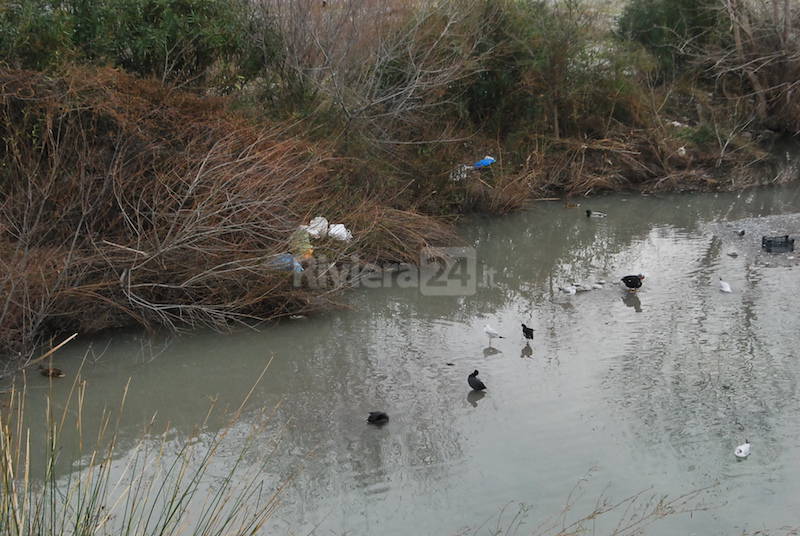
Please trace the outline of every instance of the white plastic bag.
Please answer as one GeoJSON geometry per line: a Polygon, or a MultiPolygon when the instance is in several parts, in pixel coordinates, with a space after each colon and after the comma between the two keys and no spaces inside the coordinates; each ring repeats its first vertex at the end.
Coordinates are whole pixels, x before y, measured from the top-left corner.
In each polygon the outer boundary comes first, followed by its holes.
{"type": "Polygon", "coordinates": [[[308,226],[305,227],[310,236],[314,238],[324,238],[328,233],[328,220],[323,217],[320,216],[313,218],[308,226]]]}
{"type": "Polygon", "coordinates": [[[339,240],[343,241],[348,242],[353,239],[352,233],[342,224],[332,224],[328,230],[328,235],[333,238],[339,240]]]}

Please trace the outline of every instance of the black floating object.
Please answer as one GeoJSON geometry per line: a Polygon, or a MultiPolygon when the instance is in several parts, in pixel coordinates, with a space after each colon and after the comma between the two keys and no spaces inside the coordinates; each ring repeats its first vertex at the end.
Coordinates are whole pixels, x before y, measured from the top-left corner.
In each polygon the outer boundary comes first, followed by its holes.
{"type": "Polygon", "coordinates": [[[745,231],[744,229],[740,229],[736,231],[736,234],[740,236],[744,236],[745,235],[745,231]]]}
{"type": "Polygon", "coordinates": [[[455,366],[455,363],[449,362],[447,362],[446,365],[449,366],[455,366]]]}
{"type": "Polygon", "coordinates": [[[776,236],[770,237],[766,236],[762,236],[762,248],[770,253],[781,253],[794,251],[794,239],[790,239],[788,235],[781,236],[776,236]]]}
{"type": "Polygon", "coordinates": [[[526,339],[533,339],[534,330],[533,329],[528,327],[523,323],[521,325],[523,334],[526,339]]]}
{"type": "Polygon", "coordinates": [[[370,412],[367,418],[367,422],[370,424],[379,425],[379,426],[387,423],[390,417],[384,412],[370,412]]]}
{"type": "Polygon", "coordinates": [[[478,374],[479,374],[478,370],[474,370],[468,377],[468,383],[471,388],[476,391],[481,391],[486,389],[485,384],[478,378],[478,374]]]}
{"type": "Polygon", "coordinates": [[[641,274],[636,275],[629,275],[620,279],[625,285],[628,289],[635,290],[642,286],[642,282],[645,278],[645,276],[641,274]]]}
{"type": "Polygon", "coordinates": [[[45,367],[40,364],[38,367],[41,375],[52,378],[61,378],[65,377],[65,373],[61,369],[50,367],[45,367]]]}

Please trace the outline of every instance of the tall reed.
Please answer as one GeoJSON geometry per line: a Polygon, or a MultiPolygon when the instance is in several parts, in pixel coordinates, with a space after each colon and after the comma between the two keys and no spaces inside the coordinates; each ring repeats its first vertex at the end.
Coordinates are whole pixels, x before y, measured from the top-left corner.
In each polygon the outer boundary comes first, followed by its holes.
{"type": "Polygon", "coordinates": [[[0,411],[0,536],[125,535],[223,535],[242,536],[259,533],[275,510],[284,483],[276,485],[265,477],[271,451],[255,441],[258,425],[242,432],[239,420],[246,402],[228,415],[227,425],[215,433],[204,432],[202,422],[193,436],[179,443],[154,430],[154,419],[147,425],[137,443],[123,454],[118,443],[119,416],[124,408],[126,388],[118,408],[104,413],[96,437],[85,437],[82,410],[87,394],[86,383],[77,377],[62,410],[57,412],[55,398],[49,396],[43,422],[31,422],[32,416],[25,406],[27,392],[13,388],[6,394],[7,401],[0,411]],[[234,429],[239,437],[234,462],[226,456],[225,468],[219,471],[216,461],[234,429]],[[57,467],[64,465],[65,449],[75,449],[77,462],[60,475],[57,467]],[[77,445],[65,445],[67,434],[76,437],[77,445]],[[46,440],[42,442],[31,439],[43,431],[46,440]],[[43,451],[34,446],[44,444],[43,451]]]}

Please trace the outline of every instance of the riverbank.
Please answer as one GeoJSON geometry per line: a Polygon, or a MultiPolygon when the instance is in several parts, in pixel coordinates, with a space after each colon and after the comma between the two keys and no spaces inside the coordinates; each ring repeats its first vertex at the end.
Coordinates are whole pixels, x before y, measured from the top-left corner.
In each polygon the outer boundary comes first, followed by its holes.
{"type": "MultiPolygon", "coordinates": [[[[751,73],[748,58],[759,53],[760,40],[736,38],[736,24],[725,34],[723,13],[686,13],[715,34],[691,41],[695,28],[676,28],[676,38],[699,45],[664,57],[665,43],[640,30],[650,12],[630,1],[614,31],[596,23],[593,7],[572,2],[393,2],[381,5],[359,2],[246,4],[196,0],[190,13],[179,3],[168,3],[146,17],[134,9],[120,13],[113,2],[25,11],[26,2],[1,13],[0,45],[9,61],[0,71],[3,148],[2,167],[0,354],[22,363],[53,336],[137,325],[150,329],[226,328],[329,307],[346,281],[322,291],[295,284],[294,274],[276,268],[275,260],[292,251],[292,232],[319,214],[353,231],[350,243],[327,239],[315,243],[315,254],[334,264],[345,258],[358,263],[416,262],[423,247],[455,244],[451,223],[466,212],[508,213],[542,197],[578,197],[606,191],[726,190],[796,180],[796,172],[765,174],[775,138],[796,133],[798,115],[780,82],[798,67],[792,54],[751,73]],[[489,153],[497,159],[492,166],[459,179],[458,170],[489,153]],[[731,45],[739,64],[712,62],[731,45]]],[[[780,11],[729,14],[774,38],[787,53],[797,46],[781,26],[770,24],[780,11]]]]}

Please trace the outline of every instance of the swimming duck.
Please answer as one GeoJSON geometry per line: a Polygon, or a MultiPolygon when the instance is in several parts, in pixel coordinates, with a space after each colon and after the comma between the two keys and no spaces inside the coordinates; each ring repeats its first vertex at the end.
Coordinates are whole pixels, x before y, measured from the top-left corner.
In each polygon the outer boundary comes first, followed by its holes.
{"type": "Polygon", "coordinates": [[[744,229],[740,229],[736,231],[735,231],[738,236],[743,236],[745,235],[745,231],[744,229]]]}
{"type": "Polygon", "coordinates": [[[607,214],[602,212],[589,210],[586,210],[586,216],[590,218],[592,217],[597,218],[602,218],[607,217],[607,214]]]}
{"type": "Polygon", "coordinates": [[[642,286],[642,282],[645,278],[645,276],[641,274],[636,275],[629,275],[622,278],[621,280],[629,290],[636,291],[642,286]]]}
{"type": "Polygon", "coordinates": [[[478,370],[474,370],[471,374],[468,375],[468,383],[471,388],[476,391],[481,391],[486,389],[485,384],[478,378],[478,374],[479,374],[478,370]]]}
{"type": "Polygon", "coordinates": [[[577,290],[576,286],[572,285],[568,285],[564,287],[558,287],[558,289],[566,294],[571,295],[577,294],[577,290]]]}
{"type": "Polygon", "coordinates": [[[370,412],[367,418],[367,423],[377,425],[382,425],[387,423],[389,419],[388,415],[384,412],[376,411],[372,411],[374,412],[370,412]]]}
{"type": "Polygon", "coordinates": [[[491,345],[491,340],[495,338],[504,338],[503,336],[499,335],[499,333],[489,325],[487,324],[484,328],[484,332],[486,333],[489,338],[490,343],[491,345]]]}
{"type": "Polygon", "coordinates": [[[727,293],[731,293],[732,291],[731,287],[728,282],[723,281],[721,277],[719,280],[719,287],[721,292],[727,293]]]}
{"type": "Polygon", "coordinates": [[[533,339],[534,330],[533,329],[528,327],[523,323],[521,325],[523,334],[526,340],[527,339],[533,339]]]}
{"type": "Polygon", "coordinates": [[[567,208],[576,208],[580,206],[580,204],[578,203],[573,203],[565,200],[564,207],[567,208]]]}
{"type": "Polygon", "coordinates": [[[65,377],[65,373],[61,369],[50,367],[45,367],[40,364],[38,367],[40,374],[47,377],[54,378],[60,378],[65,377]]]}
{"type": "Polygon", "coordinates": [[[748,457],[751,452],[751,446],[748,439],[746,439],[744,444],[737,446],[735,450],[735,456],[742,459],[748,457]]]}

